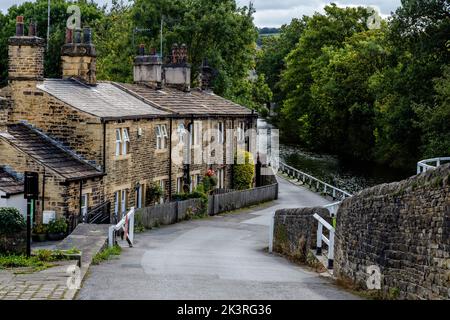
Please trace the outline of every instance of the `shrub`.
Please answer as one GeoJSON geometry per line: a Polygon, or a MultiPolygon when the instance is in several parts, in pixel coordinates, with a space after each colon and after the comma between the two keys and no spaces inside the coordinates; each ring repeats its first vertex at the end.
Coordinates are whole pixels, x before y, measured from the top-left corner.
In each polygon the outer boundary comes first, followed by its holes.
{"type": "Polygon", "coordinates": [[[21,213],[15,208],[0,208],[0,234],[9,235],[18,233],[26,229],[26,223],[21,213]]]}
{"type": "Polygon", "coordinates": [[[234,189],[243,190],[252,188],[255,175],[255,167],[252,154],[246,151],[242,150],[238,150],[237,154],[235,156],[235,161],[233,179],[234,177],[234,189]],[[243,159],[245,163],[238,163],[238,159],[243,159]]]}
{"type": "Polygon", "coordinates": [[[164,192],[159,184],[155,183],[153,183],[148,186],[146,193],[147,204],[150,205],[151,205],[158,201],[163,196],[164,192]]]}
{"type": "Polygon", "coordinates": [[[47,226],[43,224],[36,224],[33,229],[33,233],[36,234],[46,234],[48,230],[47,226]]]}
{"type": "Polygon", "coordinates": [[[202,184],[205,192],[208,193],[212,191],[215,187],[216,186],[218,181],[216,176],[212,175],[206,175],[202,180],[202,184]]]}
{"type": "Polygon", "coordinates": [[[48,225],[48,233],[66,233],[68,225],[65,219],[64,218],[60,218],[50,222],[48,225]]]}
{"type": "Polygon", "coordinates": [[[112,246],[114,247],[109,247],[99,252],[94,256],[92,260],[92,264],[97,265],[101,262],[104,261],[108,260],[112,258],[112,256],[116,256],[120,255],[121,251],[122,250],[120,246],[116,245],[112,246]]]}

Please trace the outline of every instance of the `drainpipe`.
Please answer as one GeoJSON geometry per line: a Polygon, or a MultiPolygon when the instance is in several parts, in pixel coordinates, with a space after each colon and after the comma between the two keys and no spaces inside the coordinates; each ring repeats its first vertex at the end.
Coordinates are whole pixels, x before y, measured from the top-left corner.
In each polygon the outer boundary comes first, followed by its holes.
{"type": "Polygon", "coordinates": [[[102,120],[103,124],[103,160],[103,173],[106,174],[106,121],[102,120]]]}
{"type": "Polygon", "coordinates": [[[169,203],[172,199],[172,118],[170,118],[169,135],[169,171],[168,169],[169,177],[169,203]]]}
{"type": "Polygon", "coordinates": [[[84,181],[80,180],[79,189],[79,218],[82,218],[84,223],[85,222],[87,221],[84,221],[84,217],[82,217],[82,194],[83,182],[84,181]]]}
{"type": "Polygon", "coordinates": [[[42,198],[41,203],[42,215],[45,209],[45,183],[46,179],[44,178],[46,178],[45,171],[45,166],[44,169],[43,175],[42,190],[42,198]]]}

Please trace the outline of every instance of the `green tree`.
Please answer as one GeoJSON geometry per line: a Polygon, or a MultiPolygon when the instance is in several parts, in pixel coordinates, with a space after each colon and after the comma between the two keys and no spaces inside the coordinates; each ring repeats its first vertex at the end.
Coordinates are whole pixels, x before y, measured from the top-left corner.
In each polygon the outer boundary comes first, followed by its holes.
{"type": "Polygon", "coordinates": [[[234,189],[239,190],[251,189],[253,185],[253,181],[255,177],[255,165],[253,159],[253,155],[245,150],[238,150],[235,159],[235,163],[233,171],[233,185],[234,189]]]}

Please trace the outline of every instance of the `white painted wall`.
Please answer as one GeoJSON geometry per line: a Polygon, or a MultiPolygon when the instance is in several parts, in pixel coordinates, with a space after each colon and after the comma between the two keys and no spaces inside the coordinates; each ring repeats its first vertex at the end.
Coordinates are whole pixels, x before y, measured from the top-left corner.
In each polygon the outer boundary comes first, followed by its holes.
{"type": "Polygon", "coordinates": [[[17,208],[25,218],[26,217],[27,203],[25,198],[24,200],[24,195],[22,194],[13,195],[8,198],[4,198],[2,197],[6,194],[2,191],[0,191],[0,207],[10,207],[17,208]]]}

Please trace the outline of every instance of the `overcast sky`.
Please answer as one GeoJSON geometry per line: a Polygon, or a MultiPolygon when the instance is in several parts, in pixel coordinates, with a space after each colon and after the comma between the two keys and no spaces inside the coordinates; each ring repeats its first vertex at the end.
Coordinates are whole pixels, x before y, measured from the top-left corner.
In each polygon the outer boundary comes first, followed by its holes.
{"type": "MultiPolygon", "coordinates": [[[[334,2],[340,6],[358,6],[358,5],[375,7],[385,17],[395,10],[400,4],[400,0],[341,0],[337,1],[315,0],[252,0],[256,9],[255,18],[255,24],[259,27],[278,27],[285,23],[289,23],[292,18],[297,17],[301,17],[304,15],[311,15],[316,11],[322,12],[325,5],[334,2]]],[[[8,8],[14,4],[19,4],[24,2],[34,0],[0,0],[0,10],[6,12],[8,8]]],[[[240,5],[248,5],[249,0],[237,0],[240,5]]],[[[109,3],[112,0],[94,0],[100,4],[109,3]]]]}

